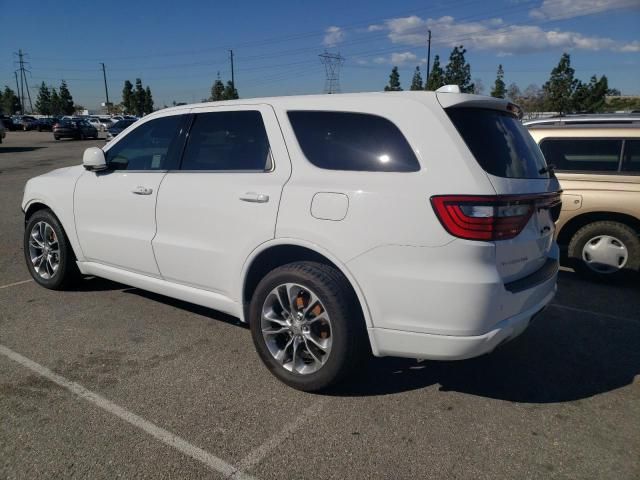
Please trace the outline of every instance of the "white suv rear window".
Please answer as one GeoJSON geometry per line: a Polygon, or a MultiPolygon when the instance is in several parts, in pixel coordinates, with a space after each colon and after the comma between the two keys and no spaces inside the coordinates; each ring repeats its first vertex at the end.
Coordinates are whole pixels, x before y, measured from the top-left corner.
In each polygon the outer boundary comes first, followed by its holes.
{"type": "Polygon", "coordinates": [[[502,111],[487,109],[460,107],[462,108],[450,108],[446,111],[454,125],[481,167],[489,174],[500,177],[519,179],[534,179],[549,178],[549,173],[545,170],[546,164],[544,156],[531,136],[518,119],[513,115],[502,111]]]}

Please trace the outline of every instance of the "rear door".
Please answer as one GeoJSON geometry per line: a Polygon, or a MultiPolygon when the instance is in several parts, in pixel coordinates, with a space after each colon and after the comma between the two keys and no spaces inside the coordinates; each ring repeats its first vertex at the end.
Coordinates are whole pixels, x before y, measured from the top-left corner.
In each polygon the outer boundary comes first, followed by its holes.
{"type": "Polygon", "coordinates": [[[476,160],[486,173],[497,194],[513,201],[533,204],[531,216],[523,230],[513,239],[495,241],[497,266],[504,281],[509,282],[530,274],[541,268],[550,257],[558,257],[557,248],[553,240],[554,232],[554,216],[557,212],[557,207],[552,208],[558,197],[548,194],[561,191],[558,181],[546,168],[544,157],[532,137],[516,116],[507,110],[507,103],[478,106],[453,105],[445,110],[476,160]]]}
{"type": "Polygon", "coordinates": [[[161,185],[156,211],[157,234],[153,241],[154,252],[162,275],[167,280],[219,293],[233,299],[235,295],[233,289],[239,285],[240,273],[245,260],[256,247],[274,237],[278,210],[282,189],[291,172],[291,165],[274,111],[269,105],[251,105],[247,106],[194,108],[192,112],[192,121],[180,169],[168,172],[161,185]]]}

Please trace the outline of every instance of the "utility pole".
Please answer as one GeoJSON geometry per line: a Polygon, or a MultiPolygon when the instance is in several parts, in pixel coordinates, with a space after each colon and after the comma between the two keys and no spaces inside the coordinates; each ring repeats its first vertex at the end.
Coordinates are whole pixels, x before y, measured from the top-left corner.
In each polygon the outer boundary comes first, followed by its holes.
{"type": "Polygon", "coordinates": [[[230,54],[230,58],[231,74],[231,79],[232,91],[235,92],[235,86],[234,67],[234,57],[233,50],[231,49],[229,50],[230,54]]]}
{"type": "Polygon", "coordinates": [[[105,91],[107,113],[110,113],[110,105],[108,93],[108,89],[106,75],[106,71],[105,64],[101,63],[103,75],[105,91]]]}
{"type": "Polygon", "coordinates": [[[426,78],[428,82],[430,71],[430,63],[431,43],[431,31],[429,28],[428,33],[428,44],[427,61],[427,65],[426,78]]]}
{"type": "Polygon", "coordinates": [[[21,111],[23,115],[27,112],[24,111],[26,110],[24,94],[25,87],[26,87],[27,95],[29,101],[30,111],[33,114],[33,107],[26,74],[27,72],[30,73],[30,71],[26,69],[25,64],[24,58],[25,54],[23,54],[21,48],[18,53],[13,55],[17,55],[19,60],[18,60],[20,75],[19,95],[21,99],[21,111]]]}
{"type": "Polygon", "coordinates": [[[340,86],[339,79],[340,69],[345,60],[339,53],[333,54],[326,51],[324,53],[319,55],[321,62],[325,67],[325,87],[324,92],[328,94],[339,93],[340,91],[340,86]]]}
{"type": "Polygon", "coordinates": [[[20,105],[20,112],[23,113],[24,113],[24,111],[21,100],[20,99],[20,90],[18,80],[18,74],[17,70],[14,72],[16,83],[17,90],[16,91],[20,105]]]}

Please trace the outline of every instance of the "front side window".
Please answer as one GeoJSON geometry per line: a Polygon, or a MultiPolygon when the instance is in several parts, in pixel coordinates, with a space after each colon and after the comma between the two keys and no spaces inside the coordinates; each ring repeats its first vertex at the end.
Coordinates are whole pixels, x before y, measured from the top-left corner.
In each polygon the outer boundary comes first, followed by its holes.
{"type": "Polygon", "coordinates": [[[554,165],[557,170],[562,171],[605,172],[616,172],[619,168],[622,140],[611,139],[567,138],[558,138],[556,139],[546,139],[541,142],[540,147],[545,156],[547,162],[554,165]]]}
{"type": "Polygon", "coordinates": [[[228,111],[222,112],[199,113],[195,117],[189,133],[189,137],[183,157],[181,170],[235,171],[263,171],[271,169],[269,142],[260,111],[228,111]]]}
{"type": "Polygon", "coordinates": [[[317,167],[334,170],[381,172],[414,172],[420,169],[419,163],[412,149],[398,127],[390,121],[377,115],[349,112],[327,111],[289,111],[288,116],[300,146],[307,159],[317,167]]]}
{"type": "Polygon", "coordinates": [[[622,170],[626,172],[640,173],[640,139],[636,140],[627,140],[625,141],[623,169],[622,170]]]}
{"type": "Polygon", "coordinates": [[[111,169],[128,170],[164,170],[176,168],[178,161],[176,148],[178,134],[184,117],[180,115],[174,115],[148,121],[133,130],[106,152],[107,163],[111,169]]]}

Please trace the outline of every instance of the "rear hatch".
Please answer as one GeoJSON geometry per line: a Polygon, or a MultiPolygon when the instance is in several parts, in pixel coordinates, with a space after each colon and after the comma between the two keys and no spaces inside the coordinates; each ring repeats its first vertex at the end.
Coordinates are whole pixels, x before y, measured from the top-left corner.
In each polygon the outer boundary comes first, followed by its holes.
{"type": "Polygon", "coordinates": [[[484,232],[484,239],[495,241],[497,268],[505,283],[513,282],[536,272],[549,265],[550,258],[558,254],[553,242],[554,224],[560,209],[560,186],[554,175],[549,172],[543,155],[535,142],[518,118],[519,108],[508,101],[468,95],[438,93],[438,99],[455,127],[477,162],[486,173],[496,193],[495,197],[470,199],[467,203],[462,202],[454,213],[462,225],[484,232]]]}

